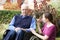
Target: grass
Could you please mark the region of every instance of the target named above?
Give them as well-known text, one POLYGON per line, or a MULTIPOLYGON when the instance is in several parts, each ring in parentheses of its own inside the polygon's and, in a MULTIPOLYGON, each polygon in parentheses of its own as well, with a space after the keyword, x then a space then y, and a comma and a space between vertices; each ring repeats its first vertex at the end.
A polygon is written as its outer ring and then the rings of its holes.
POLYGON ((0 24, 0 40, 1 40, 4 32, 8 27, 8 24, 0 24))
POLYGON ((60 40, 60 37, 57 37, 56 40, 60 40))
MULTIPOLYGON (((4 31, 8 28, 8 24, 0 24, 0 40, 2 40, 3 35, 4 31)), ((56 37, 56 40, 60 40, 60 37, 56 37)))

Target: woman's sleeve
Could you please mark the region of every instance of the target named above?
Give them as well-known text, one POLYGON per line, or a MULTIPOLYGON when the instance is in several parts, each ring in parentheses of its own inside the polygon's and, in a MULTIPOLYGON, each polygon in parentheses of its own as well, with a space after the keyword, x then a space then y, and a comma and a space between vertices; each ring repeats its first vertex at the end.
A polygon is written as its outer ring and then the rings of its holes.
POLYGON ((55 26, 51 26, 53 27, 48 28, 48 30, 46 30, 45 35, 49 36, 50 38, 51 34, 53 34, 53 31, 54 33, 56 29, 55 26))

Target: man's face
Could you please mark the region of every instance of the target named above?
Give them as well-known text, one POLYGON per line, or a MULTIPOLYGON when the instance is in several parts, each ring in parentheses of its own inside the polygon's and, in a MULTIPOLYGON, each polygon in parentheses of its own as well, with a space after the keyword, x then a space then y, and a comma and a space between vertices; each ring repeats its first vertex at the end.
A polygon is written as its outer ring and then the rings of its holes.
POLYGON ((25 8, 21 8, 21 12, 26 15, 28 15, 28 8, 27 7, 25 8))

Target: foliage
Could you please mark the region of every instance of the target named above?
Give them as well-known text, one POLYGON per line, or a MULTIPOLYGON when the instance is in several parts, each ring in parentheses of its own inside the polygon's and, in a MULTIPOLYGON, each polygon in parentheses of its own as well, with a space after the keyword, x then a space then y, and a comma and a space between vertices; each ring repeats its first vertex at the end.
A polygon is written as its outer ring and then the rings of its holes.
POLYGON ((13 3, 7 2, 3 5, 4 9, 9 10, 20 10, 20 9, 17 3, 13 3))
POLYGON ((0 10, 0 24, 5 23, 9 23, 13 17, 14 15, 22 13, 20 11, 8 10, 0 10))

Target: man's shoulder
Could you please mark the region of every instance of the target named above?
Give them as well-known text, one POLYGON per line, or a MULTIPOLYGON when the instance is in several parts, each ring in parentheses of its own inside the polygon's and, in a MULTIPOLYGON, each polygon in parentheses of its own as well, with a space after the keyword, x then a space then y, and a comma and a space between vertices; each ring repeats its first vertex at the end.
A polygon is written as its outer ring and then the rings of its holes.
POLYGON ((21 16, 19 15, 21 14, 17 14, 17 15, 14 16, 16 17, 21 16))

